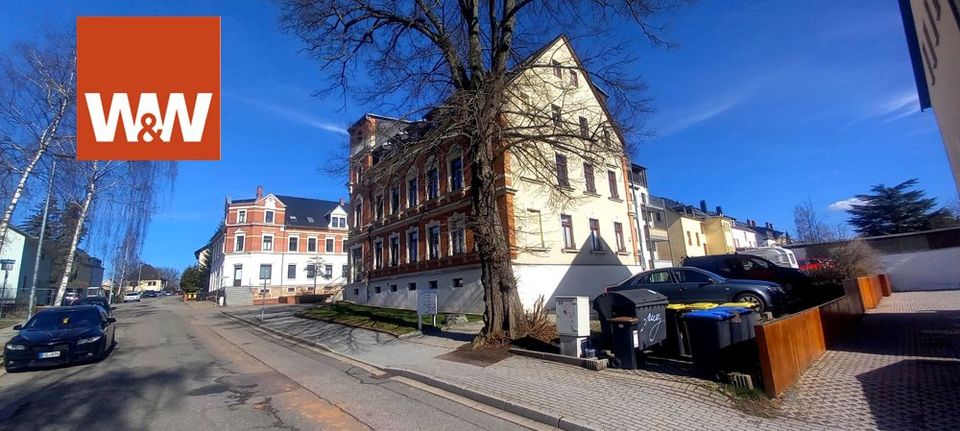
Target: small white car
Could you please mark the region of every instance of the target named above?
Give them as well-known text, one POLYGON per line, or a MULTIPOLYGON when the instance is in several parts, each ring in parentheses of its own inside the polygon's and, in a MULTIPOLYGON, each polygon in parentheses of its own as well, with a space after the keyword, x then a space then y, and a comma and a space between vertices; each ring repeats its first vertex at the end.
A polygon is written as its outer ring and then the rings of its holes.
POLYGON ((124 294, 123 298, 123 302, 140 302, 141 300, 141 293, 139 292, 128 292, 124 294))

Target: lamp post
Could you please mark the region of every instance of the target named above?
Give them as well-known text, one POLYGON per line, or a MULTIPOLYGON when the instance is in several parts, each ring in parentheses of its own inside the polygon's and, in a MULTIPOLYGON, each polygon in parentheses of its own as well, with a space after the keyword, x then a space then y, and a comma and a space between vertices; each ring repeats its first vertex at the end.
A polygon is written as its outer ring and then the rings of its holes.
POLYGON ((9 272, 13 267, 16 261, 13 259, 2 259, 0 262, 0 267, 4 272, 4 278, 3 282, 2 289, 0 289, 0 318, 4 317, 3 316, 3 311, 5 303, 6 297, 5 293, 6 289, 9 272))

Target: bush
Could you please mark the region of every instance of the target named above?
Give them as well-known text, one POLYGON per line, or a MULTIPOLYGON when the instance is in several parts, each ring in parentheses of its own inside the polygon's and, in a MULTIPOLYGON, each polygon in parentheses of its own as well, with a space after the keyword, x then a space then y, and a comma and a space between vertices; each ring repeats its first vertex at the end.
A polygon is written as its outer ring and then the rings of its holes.
POLYGON ((875 250, 860 238, 840 243, 836 246, 830 248, 828 257, 835 261, 835 266, 834 270, 844 278, 854 278, 874 274, 880 271, 880 259, 875 250))

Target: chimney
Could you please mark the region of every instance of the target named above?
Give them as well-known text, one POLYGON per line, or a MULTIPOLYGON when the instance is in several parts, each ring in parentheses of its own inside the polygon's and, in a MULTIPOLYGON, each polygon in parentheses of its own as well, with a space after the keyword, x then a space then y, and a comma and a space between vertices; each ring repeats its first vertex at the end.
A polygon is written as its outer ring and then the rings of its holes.
POLYGON ((701 200, 700 203, 700 210, 704 212, 707 212, 707 204, 705 200, 701 200))
POLYGON ((774 228, 774 225, 772 223, 768 223, 768 229, 772 230, 776 230, 774 228))
POLYGON ((260 185, 258 185, 256 191, 256 199, 260 200, 263 196, 263 187, 260 185))
POLYGON ((716 209, 716 213, 722 216, 723 215, 723 211, 721 206, 716 206, 715 211, 716 209))

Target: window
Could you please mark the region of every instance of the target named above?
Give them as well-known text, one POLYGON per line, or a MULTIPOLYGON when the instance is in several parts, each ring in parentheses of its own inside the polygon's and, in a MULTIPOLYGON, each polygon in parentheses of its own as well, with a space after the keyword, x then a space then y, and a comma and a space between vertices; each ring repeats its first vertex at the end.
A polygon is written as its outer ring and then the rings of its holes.
POLYGON ((325 251, 328 253, 333 253, 334 251, 334 239, 332 238, 326 238, 325 241, 325 251))
POLYGON ((342 265, 341 277, 346 278, 348 277, 349 273, 349 265, 342 265))
POLYGON ((391 286, 390 284, 390 291, 393 292, 397 292, 398 290, 398 286, 396 284, 392 284, 391 286))
POLYGON ((246 210, 238 210, 237 224, 238 223, 246 223, 246 210))
POLYGON ((400 186, 395 186, 391 188, 390 203, 390 213, 394 214, 398 212, 400 208, 400 186))
POLYGON ((770 266, 764 261, 756 258, 744 257, 741 261, 742 266, 745 271, 757 270, 758 269, 766 269, 770 266))
POLYGON ((312 217, 308 216, 307 218, 307 222, 310 223, 314 223, 315 221, 316 220, 312 217))
POLYGON ((411 291, 416 291, 417 289, 416 283, 415 282, 412 282, 408 283, 408 290, 411 291))
POLYGON ((438 281, 436 280, 430 280, 429 283, 429 288, 430 290, 434 290, 438 289, 438 281))
POLYGON ((620 252, 624 252, 626 251, 623 231, 621 222, 614 222, 614 228, 617 246, 617 250, 620 252))
POLYGON ((362 247, 358 247, 352 250, 353 255, 351 261, 353 268, 352 277, 352 281, 356 282, 361 280, 361 276, 363 269, 363 251, 362 247))
POLYGON ((329 279, 333 278, 332 277, 333 271, 333 265, 327 264, 329 265, 325 265, 324 270, 324 278, 329 279))
POLYGON ((465 242, 465 229, 462 221, 460 221, 455 223, 450 232, 451 248, 451 253, 454 255, 464 254, 466 249, 465 242))
POLYGON ((416 206, 418 203, 418 182, 417 178, 413 178, 408 181, 408 187, 407 206, 408 208, 416 206))
POLYGON ((674 273, 677 278, 677 283, 701 283, 710 282, 713 280, 705 274, 701 273, 697 271, 687 270, 674 270, 674 273))
POLYGON ((692 245, 692 236, 690 231, 686 231, 688 243, 688 245, 692 245))
POLYGON ((619 198, 619 194, 618 192, 616 172, 612 170, 608 170, 608 179, 610 190, 610 196, 613 198, 619 198))
POLYGON ((239 282, 242 278, 242 265, 238 264, 234 266, 234 272, 233 277, 235 281, 235 286, 239 286, 239 282))
POLYGON ((265 223, 270 223, 270 224, 274 223, 274 211, 268 210, 266 211, 265 212, 265 223))
POLYGON ((545 247, 545 243, 543 234, 543 230, 542 215, 540 211, 535 209, 529 209, 527 210, 530 215, 530 221, 535 224, 536 228, 536 232, 532 232, 534 241, 537 246, 542 248, 545 247))
POLYGON ((297 221, 297 216, 289 215, 288 218, 290 221, 295 222, 297 221))
POLYGON ((341 253, 346 253, 348 248, 348 242, 345 238, 343 241, 342 239, 342 246, 341 253))
POLYGON ((450 179, 451 191, 460 190, 463 186, 463 179, 462 158, 457 158, 450 161, 450 179))
POLYGON ((573 232, 572 224, 572 220, 571 216, 567 215, 561 215, 561 222, 564 245, 564 249, 575 249, 576 247, 573 232))
POLYGON ((273 249, 273 236, 271 235, 264 235, 262 239, 262 250, 265 251, 272 251, 273 249))
POLYGON ((382 290, 381 286, 375 286, 374 289, 376 294, 380 294, 382 291, 382 290))
POLYGON ((418 261, 419 245, 419 238, 418 231, 413 231, 408 233, 407 256, 407 263, 415 263, 418 261))
POLYGON ((557 153, 556 156, 556 161, 557 177, 558 185, 562 187, 569 187, 569 182, 567 168, 567 159, 565 155, 557 153))
POLYGON ((586 117, 580 116, 579 118, 579 122, 581 137, 587 140, 590 136, 589 124, 586 117))
POLYGON ((561 106, 553 104, 552 107, 552 114, 553 120, 555 127, 560 128, 562 123, 562 117, 561 106))
POLYGON ((696 245, 699 246, 701 245, 700 238, 700 234, 696 232, 695 231, 696 245))
POLYGON ((310 237, 312 238, 308 238, 307 247, 307 251, 310 252, 316 252, 317 250, 317 238, 310 237))
POLYGON ((354 222, 354 227, 359 227, 362 221, 362 202, 358 204, 356 209, 355 207, 354 222))
POLYGON ((561 78, 562 78, 563 70, 560 63, 556 60, 552 60, 551 65, 552 63, 553 72, 556 77, 561 78))
POLYGON ((397 266, 399 263, 399 237, 394 236, 390 238, 389 243, 390 241, 390 266, 397 266))
POLYGON ((590 193, 596 193, 595 181, 594 176, 594 172, 592 164, 588 163, 584 163, 583 167, 586 191, 590 193))
POLYGON ((267 280, 269 281, 272 277, 272 265, 270 264, 261 264, 260 267, 260 280, 267 280))
POLYGON ((438 169, 434 167, 427 171, 427 199, 436 199, 439 195, 439 180, 438 169))
POLYGON ((316 276, 316 265, 314 264, 308 264, 306 267, 306 274, 308 279, 314 279, 316 276))
POLYGON ((574 87, 579 87, 578 77, 578 73, 575 71, 570 71, 570 84, 574 87))
POLYGON ((354 288, 353 291, 353 295, 355 296, 359 296, 359 288, 354 288))
POLYGON ((289 264, 287 268, 287 278, 290 279, 295 279, 296 277, 296 265, 294 264, 289 264))
POLYGON ((384 210, 383 204, 384 204, 382 195, 378 195, 375 200, 375 218, 378 220, 382 220, 383 216, 383 208, 384 210))
POLYGON ((435 259, 439 257, 440 235, 440 226, 432 226, 428 228, 428 255, 429 259, 435 259))
POLYGON ((665 270, 663 271, 654 272, 648 275, 644 283, 654 284, 661 283, 672 283, 669 271, 665 270))
POLYGON ((655 219, 657 222, 661 222, 662 221, 662 217, 660 212, 656 212, 655 215, 655 219))
POLYGON ((382 241, 378 241, 374 243, 374 269, 381 269, 383 266, 383 252, 382 241))
POLYGON ((452 287, 455 288, 459 288, 463 287, 463 279, 461 278, 456 278, 452 279, 452 287))
POLYGON ((288 240, 288 251, 293 252, 299 251, 298 250, 298 237, 289 237, 288 240))
POLYGON ((245 236, 243 235, 237 235, 235 239, 235 251, 239 252, 244 251, 245 240, 245 236))
POLYGON ((609 130, 605 127, 602 132, 602 137, 604 144, 608 147, 609 147, 611 143, 609 130))
POLYGON ((600 234, 599 223, 598 219, 589 219, 590 230, 592 249, 595 250, 603 250, 602 241, 600 234))

